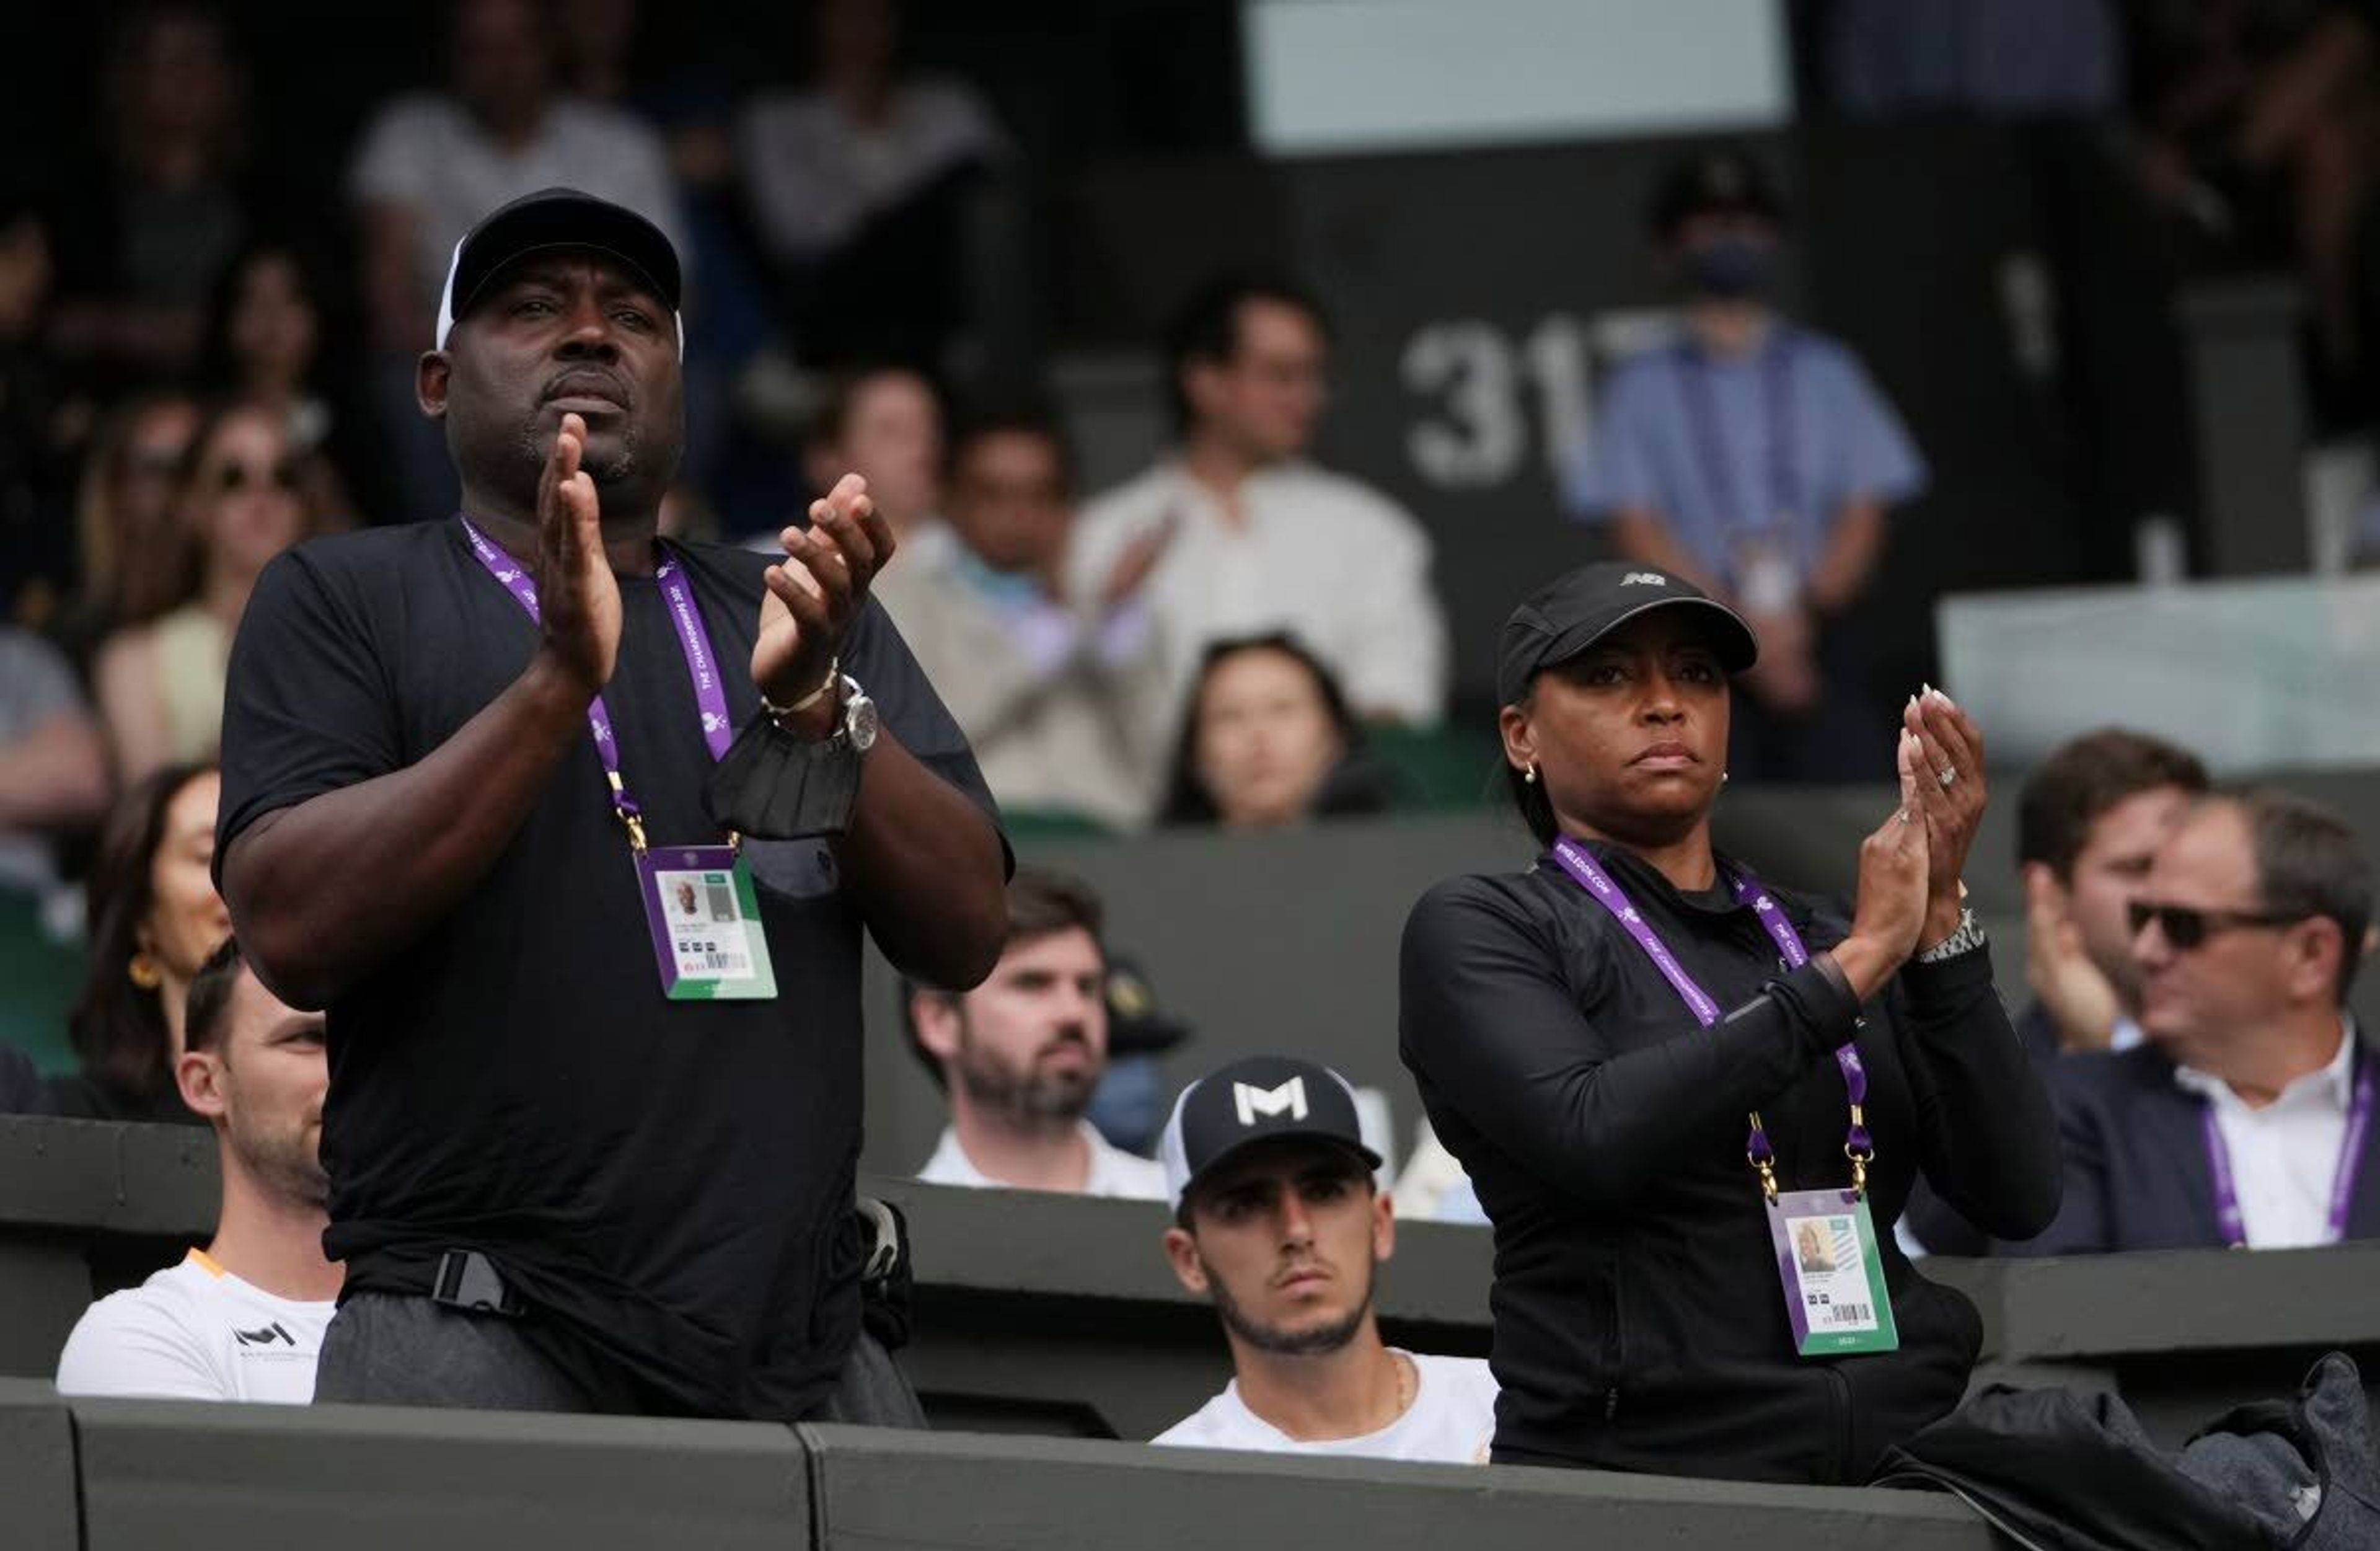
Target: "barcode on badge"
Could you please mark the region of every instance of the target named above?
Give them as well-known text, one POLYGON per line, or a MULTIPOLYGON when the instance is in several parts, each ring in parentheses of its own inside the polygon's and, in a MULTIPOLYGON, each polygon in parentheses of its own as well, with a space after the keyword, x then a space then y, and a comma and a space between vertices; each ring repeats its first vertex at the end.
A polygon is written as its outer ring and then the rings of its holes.
POLYGON ((1872 1321, 1871 1307, 1864 1303, 1834 1304, 1828 1310, 1827 1318, 1829 1323, 1840 1325, 1846 1324, 1866 1324, 1872 1321))

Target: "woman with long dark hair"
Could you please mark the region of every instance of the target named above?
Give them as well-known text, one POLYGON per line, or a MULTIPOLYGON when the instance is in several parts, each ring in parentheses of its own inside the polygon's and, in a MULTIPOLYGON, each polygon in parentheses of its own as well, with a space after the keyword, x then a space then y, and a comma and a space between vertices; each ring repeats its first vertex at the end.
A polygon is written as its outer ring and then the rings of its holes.
POLYGON ((1291 634, 1278 632, 1216 641, 1208 648, 1196 673, 1176 743, 1160 823, 1257 829, 1282 826, 1315 817, 1380 812, 1391 805, 1392 788, 1387 776, 1365 756, 1362 728, 1331 671, 1291 634))
POLYGON ((2056 1215, 2061 1182, 2054 1115, 1994 990, 1991 959, 1958 879, 1986 797, 1982 741, 1970 718, 1935 690, 1909 702, 1898 749, 1900 803, 1862 845, 1855 907, 1772 888, 1711 845, 1709 815, 1725 779, 1731 676, 1752 666, 1758 647, 1742 619, 1672 574, 1609 564, 1574 571, 1516 609, 1499 642, 1500 727, 1514 797, 1546 854, 1526 873, 1463 876, 1434 887, 1412 911, 1402 949, 1401 1044, 1438 1134, 1469 1173, 1496 1235, 1493 1362, 1501 1391, 1493 1456, 1502 1461, 1786 1482, 1863 1483, 1880 1455, 1959 1402, 1981 1342, 1980 1319, 1963 1297, 1920 1276, 1893 1240, 1892 1227, 1917 1176, 1988 1234, 2029 1239, 2056 1215))
POLYGON ((292 443, 285 416, 272 408, 243 402, 224 407, 201 426, 191 442, 179 482, 181 514, 201 555, 195 584, 176 607, 147 623, 120 629, 103 645, 91 671, 97 698, 121 777, 132 781, 168 763, 211 760, 217 751, 229 646, 250 592, 266 563, 315 531, 321 515, 309 505, 305 470, 308 459, 292 443))
POLYGON ((212 765, 181 764, 159 769, 123 796, 104 827, 88 885, 90 940, 84 983, 70 1016, 70 1033, 81 1069, 52 1083, 51 1095, 58 1114, 79 1118, 200 1123, 180 1100, 173 1071, 183 1049, 184 1011, 190 981, 232 927, 209 875, 220 782, 212 765))

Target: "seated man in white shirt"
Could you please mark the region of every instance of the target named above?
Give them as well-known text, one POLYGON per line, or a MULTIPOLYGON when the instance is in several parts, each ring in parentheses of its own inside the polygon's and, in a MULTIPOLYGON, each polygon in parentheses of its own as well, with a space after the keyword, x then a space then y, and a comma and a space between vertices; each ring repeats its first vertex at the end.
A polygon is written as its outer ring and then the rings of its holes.
POLYGON ((1172 697, 1159 725, 1176 725, 1183 695, 1207 645, 1217 640, 1289 631, 1312 648, 1338 677, 1363 718, 1428 727, 1442 717, 1448 674, 1446 621, 1431 583, 1431 542, 1413 517, 1376 490, 1306 460, 1325 398, 1329 336, 1319 306, 1293 285, 1273 280, 1227 276, 1195 296, 1172 328, 1166 353, 1178 443, 1148 471, 1086 505, 1069 567, 1070 590, 1087 604, 1103 593, 1129 551, 1171 529, 1145 592, 1167 657, 1172 697))
POLYGON ((176 1072, 184 1102, 213 1125, 218 1143, 223 1194, 213 1241, 138 1287, 104 1297, 83 1314, 64 1348, 55 1381, 61 1393, 306 1404, 311 1400, 321 1337, 334 1313, 344 1268, 322 1255, 328 1183, 317 1154, 327 1080, 322 1016, 286 1008, 248 971, 236 941, 225 941, 194 980, 188 997, 186 1041, 176 1072))
POLYGON ((1102 906, 1086 883, 1048 870, 1020 866, 1008 888, 1009 938, 1000 961, 980 986, 963 994, 916 986, 909 991, 907 1009, 913 1041, 948 1096, 953 1120, 917 1178, 926 1182, 1154 1200, 1166 1195, 1165 1172, 1157 1163, 1116 1149, 1084 1117, 1108 1064, 1108 1013, 1102 906))
POLYGON ((1373 1176, 1382 1160, 1363 1142, 1354 1090, 1330 1069, 1293 1058, 1258 1055, 1230 1064, 1185 1089, 1176 1103, 1160 1151, 1177 1223, 1163 1239, 1170 1264, 1186 1289, 1212 1297, 1232 1351, 1235 1378, 1218 1397, 1152 1441, 1163 1445, 1471 1463, 1486 1462, 1495 1425, 1496 1385, 1485 1361, 1415 1354, 1384 1345, 1373 1309, 1376 1274, 1394 1251, 1393 1208, 1373 1176))

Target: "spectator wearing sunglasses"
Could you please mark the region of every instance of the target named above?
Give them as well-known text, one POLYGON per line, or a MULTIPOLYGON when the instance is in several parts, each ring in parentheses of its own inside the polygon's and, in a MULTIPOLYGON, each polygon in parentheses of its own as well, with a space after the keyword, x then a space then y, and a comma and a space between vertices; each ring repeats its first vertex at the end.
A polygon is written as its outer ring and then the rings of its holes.
POLYGON ((102 647, 92 670, 97 695, 120 778, 128 784, 167 763, 212 760, 219 743, 227 648, 256 578, 268 560, 310 534, 316 520, 304 497, 305 479, 285 414, 243 401, 219 409, 194 435, 178 481, 176 515, 199 556, 195 572, 176 606, 148 623, 117 630, 102 647))
POLYGON ((2380 1138, 2374 1129, 2380 1056, 2363 1042, 2346 1001, 2365 946, 2373 906, 2372 865, 2357 835, 2337 815, 2308 800, 2265 788, 2215 795, 2200 803, 2164 843, 2129 909, 2145 1044, 2131 1050, 2075 1056, 2054 1070, 2068 1179, 2058 1221, 2021 1252, 2042 1254, 2200 1247, 2289 1248, 2380 1237, 2380 1138))

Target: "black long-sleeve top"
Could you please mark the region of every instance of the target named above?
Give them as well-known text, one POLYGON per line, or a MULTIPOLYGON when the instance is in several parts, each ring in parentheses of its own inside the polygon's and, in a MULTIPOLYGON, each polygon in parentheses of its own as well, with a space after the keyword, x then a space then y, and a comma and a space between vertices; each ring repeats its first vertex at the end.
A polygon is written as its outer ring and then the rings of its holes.
MULTIPOLYGON (((1409 916, 1402 950, 1401 1048, 1439 1137, 1468 1170, 1496 1232, 1493 1366, 1500 1385, 1497 1459, 1737 1479, 1822 1483, 1863 1482, 1881 1451, 1951 1409, 1961 1396, 1980 1342, 1980 1320, 1967 1300, 1918 1276, 1890 1234, 1920 1169, 1941 1198, 1996 1237, 2029 1238, 2057 1215, 2061 1179, 2056 1117, 1994 990, 1987 948, 1905 969, 1864 1009, 1828 961, 1790 970, 1753 911, 1719 887, 1688 896, 1623 849, 1589 847, 1694 978, 1729 1012, 1706 1031, 1634 939, 1549 858, 1526 873, 1458 877, 1430 890, 1409 916), (1831 1051, 1855 1034, 1869 1077, 1870 1203, 1901 1342, 1896 1352, 1811 1359, 1796 1356, 1756 1176, 1744 1158, 1747 1111, 1762 1112, 1785 1190, 1847 1187, 1848 1093, 1831 1051)), ((1849 922, 1840 907, 1770 888, 1814 956, 1844 938, 1849 922)))

